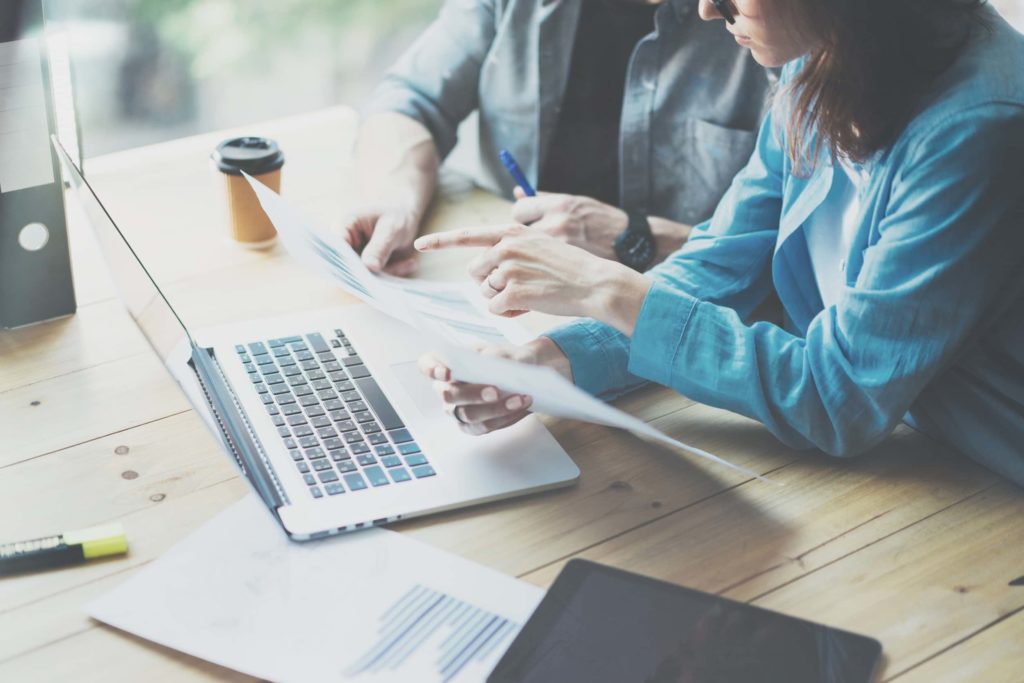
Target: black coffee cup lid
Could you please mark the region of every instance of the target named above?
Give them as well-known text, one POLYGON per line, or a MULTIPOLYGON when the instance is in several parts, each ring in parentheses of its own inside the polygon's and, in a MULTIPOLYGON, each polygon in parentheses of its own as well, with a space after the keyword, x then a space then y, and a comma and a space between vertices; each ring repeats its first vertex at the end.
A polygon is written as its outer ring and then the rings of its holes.
POLYGON ((232 175, 239 175, 243 172, 255 176, 274 171, 282 167, 284 163, 284 156, 275 141, 268 138, 256 137, 242 137, 228 140, 219 144, 210 156, 220 171, 232 175))

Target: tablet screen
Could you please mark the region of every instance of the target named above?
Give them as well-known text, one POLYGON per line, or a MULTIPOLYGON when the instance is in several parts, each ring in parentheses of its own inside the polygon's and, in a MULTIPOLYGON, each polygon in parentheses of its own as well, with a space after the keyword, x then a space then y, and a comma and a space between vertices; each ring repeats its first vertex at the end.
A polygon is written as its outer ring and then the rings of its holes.
POLYGON ((867 683, 871 680, 882 648, 871 639, 685 588, 576 559, 569 563, 490 677, 491 683, 562 681, 664 683, 867 683))

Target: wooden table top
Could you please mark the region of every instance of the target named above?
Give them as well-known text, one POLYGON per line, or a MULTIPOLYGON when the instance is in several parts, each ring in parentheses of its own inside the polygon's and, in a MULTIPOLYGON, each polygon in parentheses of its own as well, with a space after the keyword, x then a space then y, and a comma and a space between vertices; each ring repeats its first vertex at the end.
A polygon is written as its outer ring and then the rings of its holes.
MULTIPOLYGON (((1024 491, 916 433, 901 428, 875 454, 847 462, 789 450, 753 421, 697 404, 664 388, 647 388, 616 403, 662 430, 785 484, 774 487, 605 427, 545 417, 546 424, 583 471, 575 487, 401 523, 393 529, 545 587, 570 557, 583 557, 873 636, 885 646, 882 681, 1024 681, 1024 585, 1011 585, 1024 575, 1024 491)), ((0 581, 0 680, 233 680, 247 677, 100 625, 82 614, 81 605, 120 583, 247 492, 247 487, 188 404, 117 300, 90 235, 73 223, 71 238, 79 311, 74 317, 0 334, 0 540, 18 540, 120 519, 126 527, 132 552, 126 557, 0 581)), ((86 162, 90 179, 188 324, 196 326, 344 305, 353 299, 291 263, 280 247, 265 253, 244 251, 228 243, 218 187, 207 158, 218 140, 240 132, 276 137, 286 152, 283 194, 317 221, 336 221, 352 197, 351 143, 356 123, 352 110, 340 108, 130 151, 86 162)), ((507 221, 508 204, 455 178, 446 181, 429 223, 433 230, 507 221)), ((458 278, 468 254, 451 252, 423 260, 423 277, 458 278)), ((532 315, 531 328, 541 330, 554 321, 532 315)))

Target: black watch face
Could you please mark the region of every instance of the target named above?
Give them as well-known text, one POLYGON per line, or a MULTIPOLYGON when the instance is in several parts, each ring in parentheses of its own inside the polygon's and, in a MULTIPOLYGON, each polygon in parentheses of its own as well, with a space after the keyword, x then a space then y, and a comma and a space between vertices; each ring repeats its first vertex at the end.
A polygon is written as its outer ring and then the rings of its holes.
POLYGON ((615 244, 615 252, 622 263, 638 271, 644 272, 653 260, 655 255, 655 247, 654 240, 652 235, 627 230, 618 239, 615 244))

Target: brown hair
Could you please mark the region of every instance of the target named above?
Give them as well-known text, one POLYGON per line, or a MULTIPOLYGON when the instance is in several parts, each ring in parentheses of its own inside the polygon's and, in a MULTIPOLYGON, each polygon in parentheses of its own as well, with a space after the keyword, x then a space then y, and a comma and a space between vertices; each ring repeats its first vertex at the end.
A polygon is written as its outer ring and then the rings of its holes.
POLYGON ((915 114, 938 77, 951 65, 968 41, 975 26, 982 25, 984 0, 778 0, 774 5, 790 15, 795 32, 814 37, 815 47, 789 88, 792 105, 787 131, 787 152, 798 173, 812 171, 824 143, 834 155, 861 162, 894 142, 915 114), (819 134, 813 149, 806 147, 811 130, 819 134))

